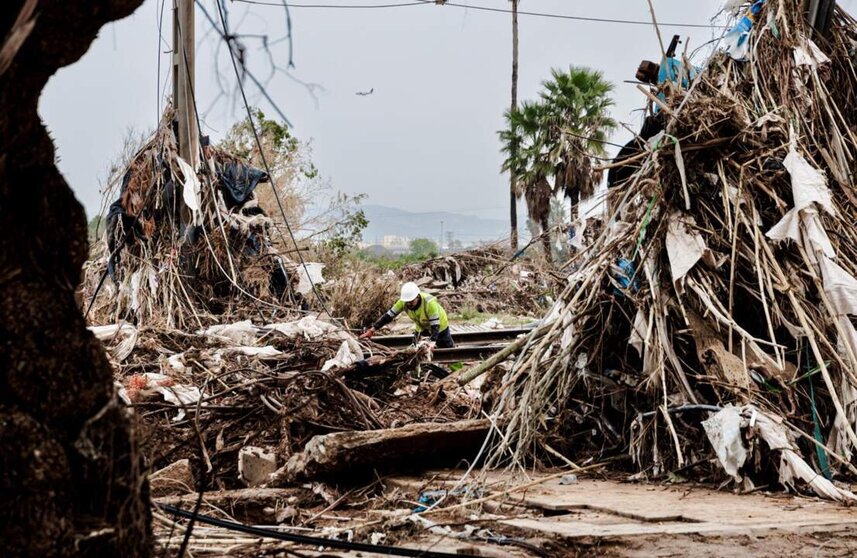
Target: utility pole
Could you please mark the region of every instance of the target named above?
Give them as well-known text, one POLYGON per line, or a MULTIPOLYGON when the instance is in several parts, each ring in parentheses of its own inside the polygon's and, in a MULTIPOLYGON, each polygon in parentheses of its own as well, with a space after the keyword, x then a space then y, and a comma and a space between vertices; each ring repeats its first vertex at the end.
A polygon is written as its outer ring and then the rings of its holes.
POLYGON ((439 250, 442 255, 443 252, 443 246, 444 222, 442 219, 440 222, 440 227, 439 250))
POLYGON ((179 155, 195 169, 199 167, 199 135, 194 107, 193 94, 195 90, 195 41, 194 0, 173 0, 173 103, 176 113, 179 155))
MULTIPOLYGON (((518 20, 517 16, 518 0, 511 0, 512 4, 512 70, 511 103, 510 114, 513 116, 517 108, 518 57, 518 20)), ((517 252, 518 248, 517 203, 516 188, 517 176, 513 165, 510 171, 510 202, 511 248, 513 252, 517 252)), ((511 152, 510 157, 515 160, 516 154, 511 152)))

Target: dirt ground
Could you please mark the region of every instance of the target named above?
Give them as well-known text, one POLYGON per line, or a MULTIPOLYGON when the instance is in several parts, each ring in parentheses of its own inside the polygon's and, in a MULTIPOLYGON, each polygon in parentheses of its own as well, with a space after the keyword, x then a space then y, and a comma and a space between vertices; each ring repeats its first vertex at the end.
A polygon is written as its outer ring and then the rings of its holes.
POLYGON ((569 549, 569 556, 597 556, 632 558, 655 557, 742 557, 746 556, 763 557, 780 557, 801 558, 854 556, 857 551, 857 537, 853 532, 853 527, 834 527, 808 533, 785 532, 774 529, 766 533, 738 535, 675 535, 666 537, 658 535, 577 541, 569 549))
MULTIPOLYGON (((374 491, 345 492, 330 488, 333 503, 310 509, 312 502, 304 499, 293 516, 282 512, 300 488, 271 493, 260 500, 259 512, 280 518, 280 529, 351 540, 468 556, 600 556, 619 557, 738 556, 805 557, 857 555, 857 510, 813 497, 761 492, 742 494, 700 486, 633 483, 584 474, 577 477, 564 476, 562 472, 544 473, 525 479, 505 473, 492 473, 475 480, 462 481, 462 471, 440 471, 416 476, 400 476, 377 479, 374 491), (421 496, 442 494, 445 489, 450 495, 425 512, 414 514, 421 496), (462 505, 461 492, 469 490, 474 505, 462 505)), ((306 555, 343 556, 375 556, 380 554, 314 548, 309 553, 291 544, 249 538, 206 527, 196 527, 190 546, 194 556, 277 556, 306 555)), ((220 501, 209 509, 222 508, 241 521, 241 504, 237 501, 220 501)), ((184 530, 180 528, 158 534, 159 541, 176 547, 184 530)), ((309 487, 316 494, 323 494, 326 488, 315 485, 309 487)), ((256 514, 251 522, 265 521, 256 514)), ((218 498, 216 492, 205 497, 218 498)))

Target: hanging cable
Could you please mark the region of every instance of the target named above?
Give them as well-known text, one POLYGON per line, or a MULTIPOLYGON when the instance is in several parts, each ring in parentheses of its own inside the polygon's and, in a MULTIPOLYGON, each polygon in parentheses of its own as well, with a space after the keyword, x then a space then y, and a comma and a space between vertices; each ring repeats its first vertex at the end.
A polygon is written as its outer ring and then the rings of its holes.
MULTIPOLYGON (((281 215, 290 237, 295 247, 299 248, 295 237, 284 209, 278 192, 275 178, 271 171, 255 126, 255 122, 246 95, 238 66, 232 46, 223 7, 220 0, 215 0, 222 26, 222 38, 226 42, 239 89, 241 93, 250 126, 266 172, 270 179, 271 189, 281 215)), ((312 279, 302 253, 298 248, 297 254, 305 274, 319 303, 327 315, 332 317, 316 284, 312 279)))
MULTIPOLYGON (((235 279, 230 276, 215 257, 214 260, 217 265, 230 282, 243 293, 249 296, 262 322, 266 321, 258 302, 265 302, 258 299, 242 288, 237 283, 235 279)), ((202 146, 202 128, 196 100, 195 90, 189 75, 186 75, 193 111, 197 127, 197 133, 200 146, 202 146)), ((186 72, 189 67, 187 53, 184 44, 184 40, 179 40, 182 47, 182 54, 185 64, 186 72)), ((290 292, 290 296, 294 299, 294 294, 292 290, 291 285, 287 280, 286 282, 290 292)), ((214 183, 217 177, 209 173, 209 179, 214 183)), ((178 29, 180 36, 184 33, 180 24, 178 24, 178 29)), ((209 250, 213 256, 215 256, 213 248, 209 242, 209 250)), ((204 168, 210 173, 209 167, 205 163, 204 168)), ((224 231, 224 241, 228 242, 226 235, 224 231)), ((219 213, 219 208, 215 207, 215 211, 219 213)), ((203 233, 208 237, 203 228, 203 233)), ((215 206, 218 204, 215 199, 215 206)))

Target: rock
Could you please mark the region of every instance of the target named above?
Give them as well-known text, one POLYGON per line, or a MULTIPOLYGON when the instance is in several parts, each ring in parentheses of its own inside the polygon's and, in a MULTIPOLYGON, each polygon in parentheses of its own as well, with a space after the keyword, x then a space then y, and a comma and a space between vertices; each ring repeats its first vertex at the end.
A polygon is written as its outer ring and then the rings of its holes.
POLYGON ((275 453, 259 447, 248 446, 243 448, 239 451, 238 462, 239 477, 247 486, 252 487, 259 486, 267 482, 269 475, 277 470, 277 459, 275 453))
POLYGON ((188 459, 182 459, 171 464, 151 474, 149 479, 151 494, 154 497, 158 497, 182 494, 194 491, 196 486, 194 477, 188 459))

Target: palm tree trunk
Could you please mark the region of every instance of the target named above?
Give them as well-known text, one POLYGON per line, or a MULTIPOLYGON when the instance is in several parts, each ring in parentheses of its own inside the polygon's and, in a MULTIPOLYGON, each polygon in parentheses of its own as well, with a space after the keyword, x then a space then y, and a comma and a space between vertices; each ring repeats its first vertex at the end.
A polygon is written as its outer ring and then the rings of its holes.
MULTIPOLYGON (((518 58, 518 21, 517 16, 518 0, 512 0, 512 40, 513 44, 512 61, 511 109, 511 113, 514 113, 517 107, 518 58)), ((516 252, 518 249, 517 201, 515 190, 517 178, 516 172, 513 168, 510 172, 510 209, 511 237, 511 249, 516 252)), ((516 154, 512 153, 513 160, 516 154)))
MULTIPOLYGON (((55 165, 55 148, 38 114, 38 99, 49 77, 61 67, 72 64, 86 52, 102 24, 128 16, 143 0, 78 0, 62 2, 40 2, 32 32, 1 73, 0 104, 5 109, 0 124, 0 208, 0 267, 4 274, 0 284, 0 492, 0 557, 32 556, 73 558, 115 557, 146 558, 152 555, 148 491, 133 433, 130 413, 114 395, 112 368, 104 349, 88 329, 74 296, 88 252, 85 212, 55 165)), ((0 21, 0 37, 8 37, 16 15, 26 4, 24 0, 6 1, 0 21)))
POLYGON ((539 219, 542 233, 542 242, 546 260, 551 263, 552 259, 552 246, 548 214, 539 219))

